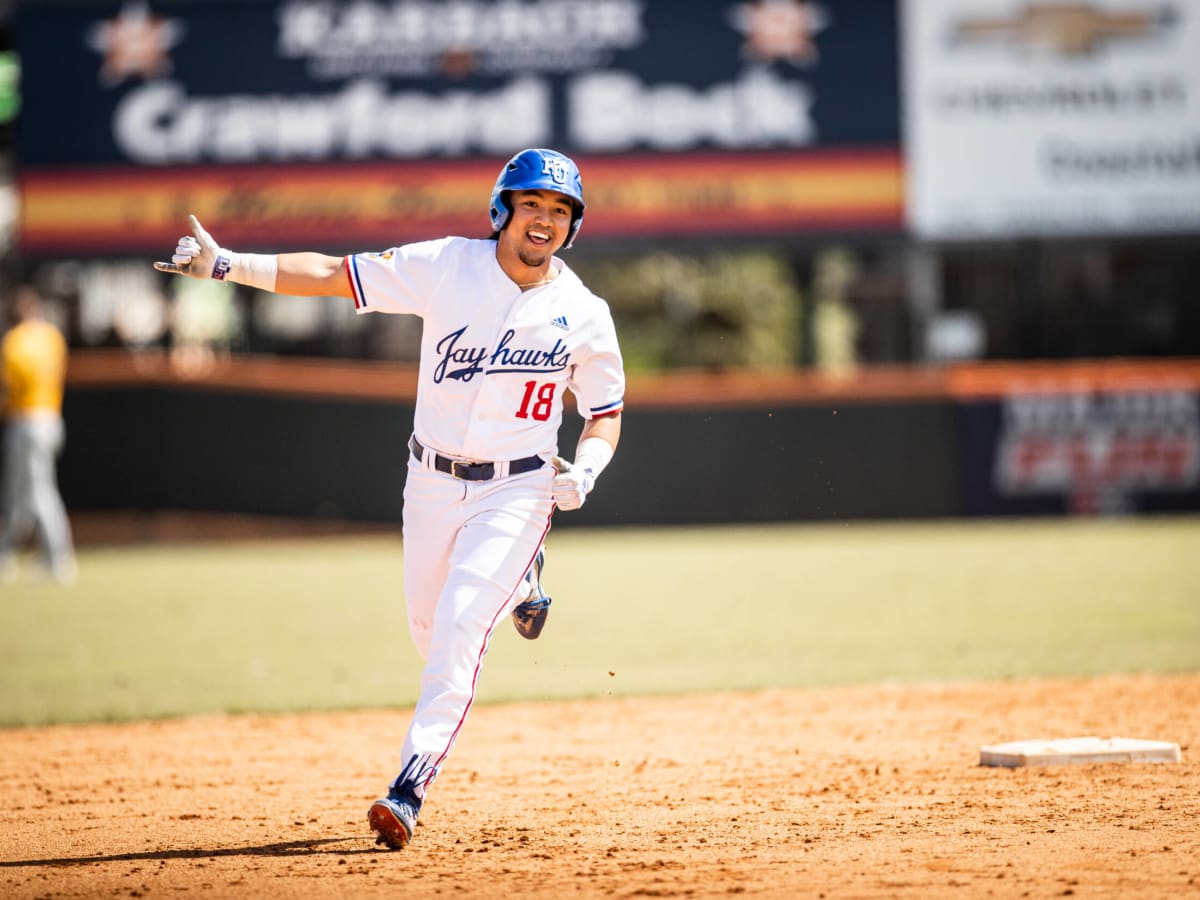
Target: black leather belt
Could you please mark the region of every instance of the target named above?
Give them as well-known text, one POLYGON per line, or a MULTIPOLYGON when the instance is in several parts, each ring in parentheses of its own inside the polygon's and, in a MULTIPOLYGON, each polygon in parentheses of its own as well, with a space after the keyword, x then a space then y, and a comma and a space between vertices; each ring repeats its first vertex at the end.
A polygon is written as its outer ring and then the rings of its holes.
MULTIPOLYGON (((433 465, 436 470, 462 480, 471 481, 488 481, 496 477, 497 462, 468 462, 452 459, 425 448, 414 436, 410 437, 409 448, 418 461, 423 461, 425 452, 433 452, 433 465)), ((544 465, 544 460, 536 455, 508 462, 508 475, 517 475, 536 470, 544 465)))

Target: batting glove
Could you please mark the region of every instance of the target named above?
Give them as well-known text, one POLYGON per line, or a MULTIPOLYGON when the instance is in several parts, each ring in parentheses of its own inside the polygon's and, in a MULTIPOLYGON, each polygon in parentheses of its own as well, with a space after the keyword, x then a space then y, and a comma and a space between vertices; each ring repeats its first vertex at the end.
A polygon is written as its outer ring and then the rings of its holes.
POLYGON ((199 279, 229 280, 268 291, 274 291, 277 277, 277 257, 271 254, 235 253, 219 246, 193 214, 189 218, 193 233, 180 238, 171 262, 155 262, 154 267, 159 271, 190 276, 199 279))
POLYGON ((191 215, 189 219, 193 233, 180 238, 171 262, 155 262, 154 266, 157 270, 170 273, 186 275, 198 279, 211 279, 224 280, 232 261, 233 256, 232 252, 222 249, 203 227, 195 216, 191 215))
POLYGON ((579 509, 594 486, 595 481, 592 469, 570 463, 560 457, 554 457, 554 463, 557 473, 552 486, 552 494, 554 502, 558 508, 567 511, 579 509))

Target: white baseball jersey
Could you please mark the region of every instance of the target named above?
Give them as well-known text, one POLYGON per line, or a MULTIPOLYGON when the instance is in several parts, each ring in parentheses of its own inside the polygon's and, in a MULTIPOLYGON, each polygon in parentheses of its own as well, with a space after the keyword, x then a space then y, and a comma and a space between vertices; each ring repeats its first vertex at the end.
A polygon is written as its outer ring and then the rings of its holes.
POLYGON ((424 319, 414 430, 421 443, 449 455, 480 461, 511 460, 538 454, 548 458, 556 453, 564 389, 571 390, 585 419, 622 410, 625 381, 617 338, 608 305, 589 291, 571 270, 555 257, 557 279, 525 292, 500 269, 494 241, 451 237, 346 257, 357 311, 414 314, 424 319))

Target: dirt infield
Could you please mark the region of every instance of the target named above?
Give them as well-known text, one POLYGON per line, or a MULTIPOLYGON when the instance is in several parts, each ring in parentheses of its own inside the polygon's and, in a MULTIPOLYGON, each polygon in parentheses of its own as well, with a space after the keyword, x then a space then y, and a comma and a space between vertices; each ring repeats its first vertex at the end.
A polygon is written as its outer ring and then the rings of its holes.
POLYGON ((413 845, 399 854, 374 848, 364 814, 395 768, 408 711, 270 717, 248 716, 0 731, 0 897, 216 897, 827 897, 1195 897, 1200 895, 1200 674, 1184 676, 812 690, 482 707, 476 710, 428 801, 413 845), (1023 737, 1137 736, 1181 743, 1184 762, 997 769, 978 766, 979 746, 1023 737))

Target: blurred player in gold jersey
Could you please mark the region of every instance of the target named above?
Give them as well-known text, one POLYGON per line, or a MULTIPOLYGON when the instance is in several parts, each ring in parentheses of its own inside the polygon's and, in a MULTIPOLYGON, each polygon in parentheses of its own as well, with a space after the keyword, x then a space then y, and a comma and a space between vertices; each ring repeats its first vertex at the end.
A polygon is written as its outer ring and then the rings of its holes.
POLYGON ((76 567, 70 524, 57 486, 55 463, 64 441, 64 427, 61 411, 67 359, 67 344, 58 329, 43 319, 41 298, 31 286, 17 288, 10 307, 13 326, 0 342, 4 396, 5 428, 3 478, 3 515, 0 521, 0 579, 11 581, 16 575, 15 551, 33 530, 46 570, 54 579, 67 584, 74 580, 76 567))

